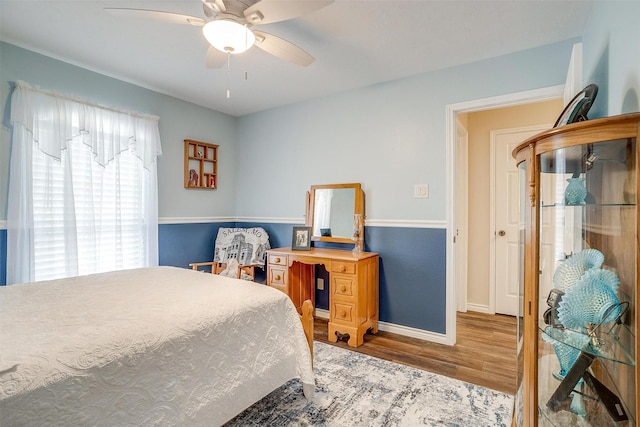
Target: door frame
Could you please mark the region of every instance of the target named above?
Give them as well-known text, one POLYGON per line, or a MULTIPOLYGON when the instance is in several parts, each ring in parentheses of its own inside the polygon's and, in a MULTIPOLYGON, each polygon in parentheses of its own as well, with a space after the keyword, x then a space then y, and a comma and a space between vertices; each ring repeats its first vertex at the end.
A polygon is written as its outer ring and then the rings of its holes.
MULTIPOLYGON (((457 114, 521 105, 555 99, 563 97, 564 85, 558 85, 543 88, 480 99, 446 105, 446 219, 447 223, 446 232, 446 325, 445 344, 454 345, 456 341, 456 323, 457 301, 456 296, 463 291, 457 289, 456 276, 457 268, 461 268, 458 264, 464 263, 466 269, 467 258, 456 264, 456 250, 454 240, 456 229, 456 190, 458 186, 456 182, 456 134, 457 114)), ((466 242, 467 238, 461 241, 466 242)))
POLYGON ((456 159, 455 164, 466 166, 456 168, 456 182, 457 190, 455 194, 457 210, 453 212, 456 218, 456 227, 454 233, 454 238, 456 255, 457 267, 455 271, 457 287, 456 310, 460 312, 467 312, 467 297, 468 275, 467 267, 468 263, 467 257, 468 237, 468 134, 467 129, 456 116, 456 134, 455 138, 456 150, 456 159))

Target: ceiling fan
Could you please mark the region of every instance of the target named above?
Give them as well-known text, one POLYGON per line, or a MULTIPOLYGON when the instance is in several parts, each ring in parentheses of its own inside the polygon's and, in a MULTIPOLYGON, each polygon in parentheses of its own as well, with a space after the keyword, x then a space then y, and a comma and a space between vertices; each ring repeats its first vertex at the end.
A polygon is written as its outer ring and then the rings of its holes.
POLYGON ((241 53, 255 45, 271 55, 298 65, 307 66, 314 62, 314 58, 301 48, 290 42, 274 35, 251 28, 254 26, 290 20, 312 12, 331 4, 333 0, 202 0, 205 18, 164 11, 130 8, 113 8, 105 7, 106 11, 114 14, 131 15, 135 14, 152 19, 201 27, 205 37, 210 44, 206 57, 206 65, 211 68, 216 68, 225 64, 231 54, 241 53))

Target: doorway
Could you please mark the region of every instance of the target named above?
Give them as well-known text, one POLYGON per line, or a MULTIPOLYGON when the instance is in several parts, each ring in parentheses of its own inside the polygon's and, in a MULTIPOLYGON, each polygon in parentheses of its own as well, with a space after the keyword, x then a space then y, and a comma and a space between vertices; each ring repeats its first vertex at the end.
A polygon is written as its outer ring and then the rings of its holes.
MULTIPOLYGON (((560 106, 558 111, 551 112, 555 116, 562 110, 563 85, 450 105, 448 105, 446 113, 447 125, 447 275, 447 325, 446 340, 448 344, 456 344, 456 313, 467 309, 490 313, 495 304, 489 302, 488 289, 485 299, 476 301, 478 288, 477 283, 477 276, 470 268, 470 247, 474 244, 470 236, 474 229, 473 218, 477 216, 475 208, 470 204, 459 203, 460 192, 476 195, 475 190, 469 186, 476 180, 470 176, 461 184, 465 172, 472 173, 472 167, 478 159, 474 152, 473 139, 470 131, 466 147, 458 143, 457 137, 460 133, 459 125, 463 122, 468 132, 470 127, 469 118, 473 122, 473 114, 482 112, 486 114, 499 109, 515 107, 523 107, 530 104, 554 100, 558 100, 560 106), (456 160, 465 157, 469 160, 465 165, 458 164, 456 160), (466 225, 457 223, 465 218, 468 220, 467 230, 461 228, 466 225), (465 305, 462 296, 467 294, 467 300, 465 305), (467 233, 461 239, 460 235, 461 231, 467 233), (466 149, 466 153, 461 154, 457 151, 466 149), (467 245, 461 248, 458 244, 467 245), (467 215, 471 211, 475 215, 467 215), (465 183, 469 185, 465 189, 465 183)), ((482 231, 488 236, 489 224, 486 220, 482 231)), ((488 282, 489 261, 487 260, 484 267, 487 273, 485 282, 488 282)), ((486 243, 483 250, 486 256, 489 250, 486 243)), ((488 174, 489 164, 488 160, 484 166, 488 174)))

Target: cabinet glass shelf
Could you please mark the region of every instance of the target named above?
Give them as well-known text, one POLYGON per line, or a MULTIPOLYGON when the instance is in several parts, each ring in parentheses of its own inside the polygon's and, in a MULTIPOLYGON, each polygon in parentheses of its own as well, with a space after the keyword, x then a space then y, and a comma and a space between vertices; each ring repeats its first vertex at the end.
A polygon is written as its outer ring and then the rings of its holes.
POLYGON ((553 204, 544 204, 540 206, 543 208, 597 208, 618 207, 634 207, 637 205, 634 203, 628 203, 594 204, 570 205, 557 203, 553 204))
MULTIPOLYGON (((540 328, 544 340, 551 339, 576 350, 585 352, 599 358, 605 359, 635 367, 635 360, 629 347, 634 341, 633 334, 627 325, 622 324, 615 326, 611 332, 597 334, 597 344, 593 345, 590 337, 586 334, 582 332, 569 329, 554 328, 550 326, 544 328, 540 328)), ((603 325, 603 327, 611 328, 611 325, 603 325)), ((540 320, 540 325, 544 324, 544 320, 540 320)))

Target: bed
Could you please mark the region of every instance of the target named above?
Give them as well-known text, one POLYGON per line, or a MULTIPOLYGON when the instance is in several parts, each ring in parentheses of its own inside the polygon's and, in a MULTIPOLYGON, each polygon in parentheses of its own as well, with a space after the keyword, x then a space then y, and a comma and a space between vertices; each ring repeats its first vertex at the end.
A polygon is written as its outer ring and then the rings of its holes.
POLYGON ((173 267, 151 267, 42 282, 0 287, 0 425, 119 425, 221 425, 290 379, 299 378, 308 399, 315 389, 311 352, 296 309, 284 293, 260 284, 173 267))

